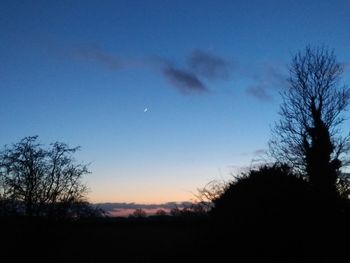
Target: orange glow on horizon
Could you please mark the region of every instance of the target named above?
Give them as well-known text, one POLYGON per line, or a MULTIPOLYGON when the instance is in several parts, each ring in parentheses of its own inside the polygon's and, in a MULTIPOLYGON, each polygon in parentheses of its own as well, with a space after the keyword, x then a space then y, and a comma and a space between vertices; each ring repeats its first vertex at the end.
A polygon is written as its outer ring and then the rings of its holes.
POLYGON ((163 204, 169 202, 184 202, 191 201, 195 200, 195 195, 191 193, 179 194, 170 194, 166 195, 163 193, 158 192, 154 192, 153 194, 146 193, 142 195, 143 194, 131 195, 133 194, 125 195, 118 194, 114 195, 100 195, 91 193, 88 196, 89 201, 93 203, 127 203, 150 204, 163 204))
POLYGON ((112 182, 109 184, 103 184, 95 185, 88 194, 89 201, 93 203, 127 203, 150 204, 161 204, 169 202, 177 202, 192 201, 196 199, 195 194, 197 194, 197 188, 206 184, 201 182, 191 184, 175 182, 174 185, 170 185, 170 181, 168 185, 161 184, 164 182, 156 182, 142 182, 119 184, 116 182, 112 182))

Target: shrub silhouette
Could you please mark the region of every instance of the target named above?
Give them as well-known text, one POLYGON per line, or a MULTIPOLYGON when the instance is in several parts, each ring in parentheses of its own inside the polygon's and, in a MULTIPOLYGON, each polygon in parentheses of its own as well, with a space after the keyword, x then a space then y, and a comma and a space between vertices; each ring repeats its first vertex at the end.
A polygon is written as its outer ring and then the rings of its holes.
POLYGON ((311 210, 312 192, 308 182, 294 174, 289 166, 276 164, 272 166, 265 165, 256 170, 252 170, 228 185, 224 193, 214 201, 214 207, 211 212, 215 219, 231 224, 236 227, 246 226, 251 227, 255 225, 276 225, 293 220, 297 221, 304 218, 311 210))
POLYGON ((147 215, 146 211, 145 211, 141 208, 137 208, 139 209, 135 209, 131 216, 131 217, 136 218, 145 218, 147 215))
POLYGON ((167 212, 166 211, 162 209, 159 209, 157 210, 155 215, 161 217, 167 216, 167 212))
MULTIPOLYGON (((328 199, 311 184, 293 172, 291 168, 286 165, 275 164, 271 166, 265 165, 256 170, 252 170, 227 186, 225 190, 218 198, 213 201, 214 206, 211 212, 215 223, 215 242, 212 246, 219 251, 231 251, 235 247, 235 253, 245 258, 246 262, 253 258, 254 262, 263 259, 269 262, 342 262, 337 260, 346 248, 348 242, 338 242, 348 235, 349 209, 349 199, 328 199)), ((224 254, 223 259, 229 255, 224 254)))

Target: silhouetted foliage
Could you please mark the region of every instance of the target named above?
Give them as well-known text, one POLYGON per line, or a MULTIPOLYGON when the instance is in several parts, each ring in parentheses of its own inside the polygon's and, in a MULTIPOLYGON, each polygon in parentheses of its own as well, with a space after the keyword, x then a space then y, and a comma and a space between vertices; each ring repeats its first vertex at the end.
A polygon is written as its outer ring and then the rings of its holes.
POLYGON ((236 181, 231 182, 221 196, 214 200, 214 207, 211 212, 213 216, 221 220, 228 222, 234 226, 259 224, 267 220, 271 220, 276 223, 277 221, 295 217, 307 212, 310 208, 311 194, 311 190, 309 184, 302 178, 294 174, 291 168, 286 165, 275 164, 271 166, 265 165, 256 170, 252 170, 238 178, 236 181))
POLYGON ((345 199, 350 199, 350 174, 348 173, 340 173, 339 177, 337 178, 337 182, 336 184, 338 193, 339 193, 340 198, 345 199))
POLYGON ((216 241, 213 246, 218 251, 229 251, 221 258, 225 258, 231 254, 231 249, 239 247, 238 252, 242 252, 248 258, 264 258, 271 262, 321 262, 335 262, 340 248, 345 248, 345 244, 338 241, 340 236, 349 234, 347 223, 349 218, 350 206, 349 200, 343 199, 330 199, 314 189, 312 185, 287 165, 278 163, 273 165, 265 165, 259 168, 251 170, 229 184, 223 194, 213 201, 214 206, 210 213, 214 219, 215 227, 214 237, 216 241), (252 255, 256 253, 258 257, 252 255))
POLYGON ((167 214, 165 210, 162 209, 158 209, 160 210, 157 210, 155 215, 158 216, 166 216, 167 214))
POLYGON ((49 148, 45 148, 38 142, 38 136, 32 137, 26 137, 19 142, 10 146, 6 146, 0 153, 1 196, 2 210, 7 212, 2 213, 15 213, 30 216, 77 217, 97 212, 97 210, 89 206, 85 199, 87 188, 81 181, 83 176, 88 173, 87 165, 81 164, 77 164, 72 156, 79 148, 69 148, 66 144, 58 142, 52 143, 49 148))
POLYGON ((203 202, 197 202, 199 203, 194 203, 188 208, 186 209, 188 210, 190 215, 194 217, 203 217, 207 216, 209 210, 211 209, 208 209, 208 204, 203 202))
POLYGON ((342 137, 340 128, 345 119, 344 114, 350 102, 350 89, 346 86, 341 86, 339 82, 343 71, 342 65, 336 61, 334 53, 323 47, 319 48, 306 47, 304 51, 299 53, 294 57, 290 67, 289 88, 282 93, 283 102, 279 113, 281 118, 273 130, 275 137, 270 143, 270 152, 279 161, 287 163, 305 173, 314 187, 325 194, 335 194, 337 180, 341 167, 348 164, 348 156, 350 144, 350 136, 342 137))
POLYGON ((176 217, 182 216, 181 215, 181 210, 180 208, 176 206, 177 207, 172 208, 170 211, 170 215, 176 217))
POLYGON ((170 210, 170 214, 172 217, 186 219, 203 218, 208 216, 208 213, 207 204, 203 204, 199 202, 200 203, 193 203, 189 205, 187 205, 181 208, 177 206, 170 210))
POLYGON ((147 215, 146 211, 142 210, 144 209, 139 208, 137 209, 135 209, 132 215, 132 217, 137 218, 145 218, 147 215))
POLYGON ((198 204, 197 205, 201 206, 203 210, 208 211, 212 209, 213 205, 213 201, 217 200, 226 190, 228 186, 228 183, 222 182, 215 180, 208 182, 203 188, 196 189, 199 191, 196 195, 196 199, 198 200, 198 204))

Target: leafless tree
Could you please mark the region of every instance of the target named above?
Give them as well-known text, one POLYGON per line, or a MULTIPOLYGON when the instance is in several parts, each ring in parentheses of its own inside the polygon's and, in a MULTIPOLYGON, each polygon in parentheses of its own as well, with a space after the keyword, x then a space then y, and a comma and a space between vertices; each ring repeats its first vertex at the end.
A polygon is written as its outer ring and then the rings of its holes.
POLYGON ((213 180, 208 183, 202 188, 197 189, 198 193, 195 196, 197 201, 197 205, 202 207, 205 211, 209 211, 211 210, 213 206, 213 202, 216 200, 224 193, 228 186, 228 183, 222 182, 224 181, 213 180))
POLYGON ((83 175, 88 173, 87 165, 81 164, 76 164, 73 155, 79 148, 69 148, 66 144, 58 142, 51 144, 48 149, 43 148, 37 141, 38 137, 34 136, 32 137, 26 137, 19 142, 9 147, 5 147, 0 154, 0 173, 2 176, 2 198, 18 205, 17 210, 23 209, 23 213, 30 216, 35 215, 50 215, 56 213, 63 215, 84 202, 87 191, 87 187, 81 182, 83 175))
POLYGON ((146 211, 145 211, 141 208, 137 208, 139 209, 135 209, 132 215, 132 217, 139 218, 145 218, 147 215, 146 211))
POLYGON ((273 130, 273 138, 270 142, 270 153, 279 161, 290 164, 307 175, 312 184, 322 191, 334 191, 340 168, 349 164, 347 157, 349 152, 350 140, 349 135, 344 137, 341 128, 345 120, 344 114, 349 104, 350 94, 350 89, 346 86, 341 85, 340 80, 343 70, 342 65, 338 63, 333 52, 324 47, 308 47, 295 55, 290 66, 289 87, 282 94, 283 103, 280 108, 280 120, 276 124, 273 130))

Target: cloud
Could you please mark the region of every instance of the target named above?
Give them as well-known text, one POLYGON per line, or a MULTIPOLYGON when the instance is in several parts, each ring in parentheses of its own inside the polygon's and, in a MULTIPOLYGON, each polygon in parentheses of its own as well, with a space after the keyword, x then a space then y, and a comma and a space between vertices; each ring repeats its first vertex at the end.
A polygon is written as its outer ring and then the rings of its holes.
POLYGON ((208 92, 208 90, 204 83, 193 73, 189 71, 172 67, 166 67, 162 70, 164 75, 172 85, 176 87, 180 92, 184 94, 195 93, 199 93, 208 92))
POLYGON ((268 102, 273 101, 273 94, 277 92, 286 88, 288 84, 287 79, 286 68, 282 66, 277 67, 269 65, 260 70, 253 70, 254 74, 249 78, 252 80, 252 84, 247 87, 245 91, 247 95, 251 96, 261 101, 268 102))
POLYGON ((127 216, 131 214, 137 209, 143 209, 149 215, 155 214, 157 210, 161 209, 166 211, 167 212, 177 207, 180 208, 189 207, 194 203, 188 202, 166 202, 168 203, 158 204, 147 204, 125 203, 99 203, 94 205, 102 209, 107 212, 112 216, 123 216, 121 217, 127 216))
POLYGON ((190 94, 197 94, 210 91, 203 79, 211 81, 220 80, 228 80, 231 75, 232 66, 229 61, 215 54, 196 49, 187 56, 185 65, 181 67, 175 65, 174 61, 171 61, 163 57, 158 56, 154 56, 149 60, 169 82, 183 94, 187 95, 190 94))
POLYGON ((82 47, 74 49, 71 53, 73 57, 77 58, 77 59, 86 61, 100 64, 105 67, 109 69, 120 69, 123 65, 123 64, 120 59, 116 56, 108 52, 97 46, 90 46, 86 47, 82 47))
POLYGON ((231 63, 227 60, 215 54, 203 51, 198 49, 193 51, 186 61, 190 69, 197 74, 201 76, 210 80, 228 80, 231 74, 232 67, 231 63))
POLYGON ((250 96, 251 96, 261 101, 263 101, 268 102, 273 100, 273 98, 271 94, 267 91, 266 86, 258 85, 254 86, 251 86, 246 89, 246 93, 250 96))
POLYGON ((204 80, 214 81, 215 80, 228 80, 231 74, 231 63, 225 59, 217 55, 197 49, 192 52, 187 57, 186 63, 182 66, 176 65, 175 61, 170 60, 160 56, 153 56, 147 59, 145 58, 138 58, 134 59, 128 58, 121 59, 120 57, 115 55, 96 45, 90 45, 76 48, 70 51, 70 56, 84 62, 96 63, 101 65, 108 69, 114 70, 125 69, 142 68, 146 70, 153 69, 158 74, 162 76, 174 87, 182 94, 186 95, 197 94, 201 94, 209 92, 207 85, 204 80))
POLYGON ((209 90, 202 80, 193 72, 191 70, 184 68, 180 68, 176 66, 174 62, 170 60, 163 57, 157 56, 153 56, 148 60, 148 64, 150 65, 158 72, 174 87, 182 94, 187 95, 194 94, 198 94, 202 93, 209 92, 209 90))

